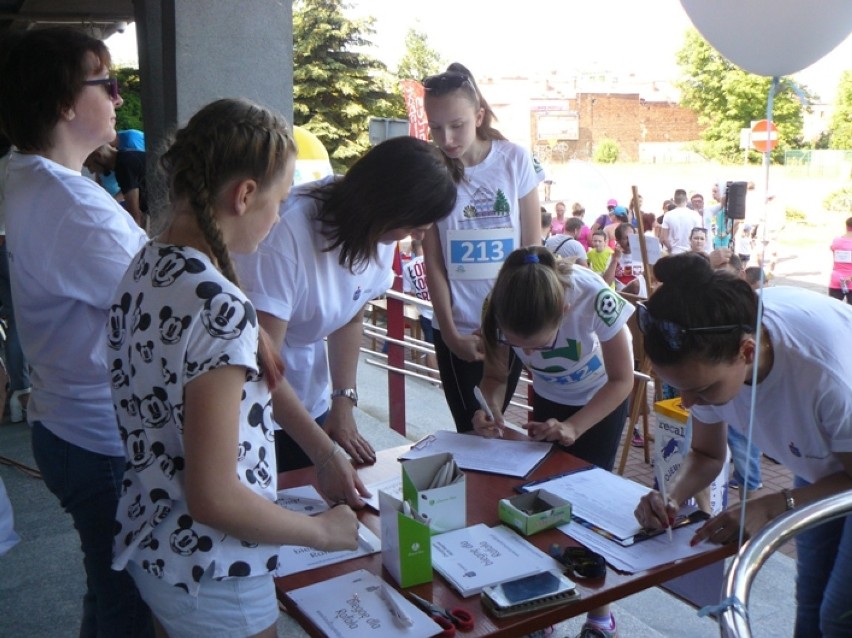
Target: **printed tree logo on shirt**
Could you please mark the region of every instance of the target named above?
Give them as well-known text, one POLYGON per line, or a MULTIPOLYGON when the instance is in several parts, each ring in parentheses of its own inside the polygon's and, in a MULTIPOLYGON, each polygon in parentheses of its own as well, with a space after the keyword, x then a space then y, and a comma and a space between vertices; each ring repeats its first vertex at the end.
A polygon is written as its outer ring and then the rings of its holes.
POLYGON ((507 216, 510 212, 510 204, 504 192, 500 189, 498 189, 496 195, 493 206, 494 212, 500 215, 507 216))

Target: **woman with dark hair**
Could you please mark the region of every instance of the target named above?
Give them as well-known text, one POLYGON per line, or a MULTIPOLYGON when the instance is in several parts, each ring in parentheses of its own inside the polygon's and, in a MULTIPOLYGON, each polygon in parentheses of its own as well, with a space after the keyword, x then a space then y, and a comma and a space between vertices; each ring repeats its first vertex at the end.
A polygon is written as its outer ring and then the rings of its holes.
POLYGON ((29 31, 9 46, 0 69, 0 122, 15 148, 9 160, 6 187, 6 236, 15 313, 21 345, 32 370, 32 389, 26 416, 32 427, 33 455, 47 485, 72 517, 81 542, 87 581, 80 636, 117 636, 148 635, 152 630, 150 615, 128 573, 110 569, 114 520, 126 461, 109 388, 123 380, 122 372, 108 369, 103 335, 112 296, 128 265, 147 238, 128 214, 95 182, 81 175, 82 164, 93 150, 115 138, 115 111, 122 103, 116 79, 109 76, 110 54, 102 42, 75 30, 55 28, 29 31))
MULTIPOLYGON (((645 305, 638 305, 638 318, 646 349, 658 378, 679 390, 684 406, 692 411, 693 429, 691 449, 668 492, 667 503, 654 491, 642 499, 636 510, 637 521, 645 527, 666 527, 680 505, 719 475, 727 453, 726 424, 747 435, 750 428, 755 445, 795 473, 794 488, 747 500, 743 537, 751 537, 767 523, 790 509, 852 489, 852 357, 848 348, 838 346, 852 326, 852 307, 810 291, 786 286, 761 289, 762 313, 758 306, 758 297, 746 281, 724 271, 713 270, 706 258, 694 252, 661 259, 655 266, 655 276, 661 283, 645 305)), ((797 536, 797 603, 796 636, 852 636, 850 605, 852 586, 852 516, 822 524, 797 536)), ((705 540, 715 543, 736 543, 740 532, 739 506, 721 513, 697 530, 692 544, 705 540)))
MULTIPOLYGON (((478 332, 483 302, 495 280, 500 267, 511 251, 522 246, 541 245, 538 185, 542 178, 528 150, 508 141, 493 125, 494 113, 480 92, 470 71, 460 64, 453 63, 446 72, 423 79, 424 105, 433 141, 461 172, 457 202, 452 212, 429 232, 424 244, 425 260, 434 312, 436 354, 444 392, 458 432, 469 431, 478 404, 472 391, 482 377, 482 343, 478 332)), ((514 357, 502 407, 507 405, 515 389, 521 369, 520 362, 514 357)))
MULTIPOLYGON (((267 330, 286 364, 286 381, 274 392, 274 414, 287 433, 275 433, 280 468, 304 467, 312 461, 322 468, 327 460, 305 457, 302 433, 316 421, 358 464, 375 461, 374 447, 358 432, 352 411, 357 402, 356 375, 364 306, 389 288, 393 280, 392 262, 397 241, 409 236, 417 240, 452 209, 457 195, 449 164, 437 149, 425 142, 409 137, 389 138, 366 153, 341 177, 331 177, 295 188, 281 208, 281 219, 255 254, 235 258, 243 286, 258 311, 260 323, 267 330)), ((362 504, 353 491, 346 496, 352 505, 362 504)), ((343 457, 332 453, 339 463, 343 457)))

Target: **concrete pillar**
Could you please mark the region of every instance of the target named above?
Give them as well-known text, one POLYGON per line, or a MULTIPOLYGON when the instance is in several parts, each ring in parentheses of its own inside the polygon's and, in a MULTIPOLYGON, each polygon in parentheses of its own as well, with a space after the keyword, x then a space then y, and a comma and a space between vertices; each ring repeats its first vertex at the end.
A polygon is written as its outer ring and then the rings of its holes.
POLYGON ((199 108, 216 99, 226 97, 245 97, 278 110, 291 122, 293 109, 293 61, 292 0, 252 0, 248 2, 228 2, 220 0, 134 0, 142 93, 142 104, 149 163, 149 189, 153 206, 163 195, 151 170, 165 134, 184 124, 199 108))

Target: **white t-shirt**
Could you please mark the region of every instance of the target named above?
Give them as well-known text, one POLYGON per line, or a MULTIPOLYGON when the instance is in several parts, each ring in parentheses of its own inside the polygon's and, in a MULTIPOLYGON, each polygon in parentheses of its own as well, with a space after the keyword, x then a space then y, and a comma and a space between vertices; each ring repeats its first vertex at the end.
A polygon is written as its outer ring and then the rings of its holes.
POLYGON ((274 502, 277 488, 271 397, 267 384, 257 373, 258 326, 255 310, 242 292, 213 266, 207 256, 195 249, 151 242, 139 254, 120 283, 111 308, 107 343, 113 378, 112 395, 128 462, 116 515, 113 569, 123 569, 129 560, 171 584, 186 588, 193 596, 198 590, 198 577, 214 564, 213 578, 258 575, 276 569, 278 545, 248 543, 193 520, 188 511, 185 492, 184 393, 186 384, 209 371, 229 364, 247 368, 239 414, 239 435, 237 441, 237 477, 251 490, 274 502))
POLYGON ((480 326, 483 302, 490 291, 501 265, 512 251, 521 246, 521 234, 519 200, 538 187, 541 174, 536 172, 530 153, 520 146, 504 140, 495 140, 488 155, 479 165, 465 168, 465 179, 459 184, 456 206, 448 216, 436 223, 439 234, 450 286, 453 318, 457 329, 461 334, 470 334, 480 326))
POLYGON ((689 237, 693 228, 698 227, 702 227, 703 222, 701 216, 694 211, 689 209, 685 207, 679 207, 665 213, 662 224, 662 228, 669 230, 668 240, 671 247, 670 254, 676 254, 689 251, 690 247, 689 237))
POLYGON ((565 405, 585 405, 607 381, 600 342, 611 340, 620 331, 634 311, 633 307, 609 287, 600 276, 585 267, 573 267, 571 278, 573 286, 566 291, 565 300, 570 309, 563 314, 563 321, 558 333, 555 349, 547 351, 536 351, 528 355, 518 348, 513 348, 516 354, 531 372, 535 391, 544 398, 565 405))
POLYGON ((28 406, 28 421, 39 421, 57 437, 94 453, 122 457, 125 451, 119 437, 110 392, 110 373, 103 336, 115 288, 146 237, 127 212, 91 179, 41 156, 12 152, 6 192, 6 232, 15 313, 21 344, 31 368, 32 393, 28 406))
MULTIPOLYGON (((811 482, 843 469, 835 454, 852 452, 852 357, 848 348, 841 346, 852 330, 852 307, 820 294, 793 287, 773 287, 763 289, 764 310, 763 321, 770 334, 774 356, 773 366, 767 377, 758 385, 753 436, 755 445, 767 455, 778 460, 795 474, 811 482)), ((696 418, 706 423, 725 422, 746 435, 748 428, 752 387, 745 385, 733 400, 723 406, 693 406, 692 411, 696 418)))
MULTIPOLYGON (((424 257, 421 255, 402 262, 403 286, 403 291, 422 300, 431 301, 428 288, 425 270, 424 257)), ((433 311, 431 307, 417 306, 421 315, 431 321, 433 317, 433 311)))
POLYGON ((253 255, 233 255, 241 284, 256 308, 288 323, 285 341, 281 351, 286 366, 285 377, 314 419, 328 410, 330 403, 330 380, 324 339, 351 321, 369 300, 384 294, 393 282, 392 265, 396 242, 380 245, 378 261, 370 263, 353 273, 339 264, 339 250, 325 251, 328 242, 320 231, 320 223, 315 217, 322 202, 308 195, 310 189, 329 182, 333 177, 294 188, 280 210, 280 220, 253 255))

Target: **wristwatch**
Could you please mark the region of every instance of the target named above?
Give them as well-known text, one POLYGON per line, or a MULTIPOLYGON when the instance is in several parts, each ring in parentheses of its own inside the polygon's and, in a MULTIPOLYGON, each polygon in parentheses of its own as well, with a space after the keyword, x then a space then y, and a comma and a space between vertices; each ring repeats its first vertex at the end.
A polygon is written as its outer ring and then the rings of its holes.
POLYGON ((786 507, 787 511, 794 509, 796 505, 795 500, 790 489, 784 489, 780 490, 785 499, 786 507))
POLYGON ((331 401, 338 397, 345 397, 351 400, 356 407, 358 404, 358 394, 356 388, 344 388, 333 390, 331 394, 331 401))

